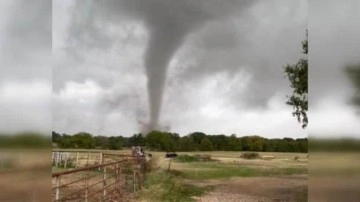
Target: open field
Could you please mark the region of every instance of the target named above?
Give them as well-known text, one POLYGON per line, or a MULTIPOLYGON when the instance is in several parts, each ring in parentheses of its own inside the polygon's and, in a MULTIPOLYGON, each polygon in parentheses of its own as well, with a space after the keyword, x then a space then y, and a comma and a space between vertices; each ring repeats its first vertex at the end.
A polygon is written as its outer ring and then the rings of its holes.
MULTIPOLYGON (((273 159, 266 160, 261 158, 249 160, 240 158, 241 152, 235 152, 215 151, 213 152, 178 152, 178 156, 187 155, 191 156, 200 155, 207 155, 211 157, 211 161, 206 161, 180 162, 177 158, 170 160, 165 157, 165 152, 147 152, 152 154, 151 161, 153 172, 148 175, 143 190, 138 193, 134 201, 219 201, 223 202, 232 201, 286 201, 290 202, 295 201, 307 201, 307 193, 308 161, 307 154, 303 153, 279 153, 259 152, 260 156, 272 156, 273 159), (170 172, 167 172, 170 167, 170 172)), ((87 152, 95 152, 90 154, 95 159, 99 156, 98 152, 118 154, 130 154, 130 150, 113 151, 109 150, 71 150, 71 152, 80 152, 79 158, 86 159, 89 154, 87 152)), ((99 160, 92 160, 95 162, 99 160)))
POLYGON ((338 201, 355 202, 359 201, 360 195, 360 153, 356 152, 312 152, 310 160, 309 171, 310 178, 309 183, 309 200, 312 201, 322 202, 331 201, 338 201))
POLYGON ((49 150, 31 149, 9 149, 5 150, 0 150, 0 201, 30 201, 28 200, 43 202, 51 200, 51 195, 49 192, 49 170, 51 166, 48 161, 52 159, 49 154, 49 150))
MULTIPOLYGON (((207 162, 198 161, 192 162, 179 162, 175 159, 171 160, 164 158, 164 152, 151 152, 153 157, 160 170, 167 170, 170 162, 170 173, 176 181, 184 185, 189 185, 204 188, 205 192, 190 198, 196 201, 277 201, 307 201, 307 167, 308 163, 307 154, 293 153, 258 153, 262 156, 272 156, 275 158, 270 160, 258 159, 248 160, 240 158, 241 152, 179 152, 178 155, 210 155, 212 160, 207 162), (293 159, 298 156, 297 160, 293 159)), ((152 200, 147 199, 143 201, 156 201, 158 198, 152 200)))

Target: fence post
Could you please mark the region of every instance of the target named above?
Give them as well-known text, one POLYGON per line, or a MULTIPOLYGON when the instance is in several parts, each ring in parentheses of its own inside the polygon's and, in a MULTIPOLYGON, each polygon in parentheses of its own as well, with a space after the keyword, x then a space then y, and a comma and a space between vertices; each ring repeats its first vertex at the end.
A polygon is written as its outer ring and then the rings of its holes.
POLYGON ((90 153, 88 153, 86 166, 89 166, 89 163, 90 153))
POLYGON ((64 168, 66 168, 67 164, 68 157, 68 153, 64 153, 65 157, 64 168))
MULTIPOLYGON (((100 156, 99 164, 102 165, 103 163, 103 154, 101 151, 100 156)), ((99 171, 101 171, 101 165, 99 168, 99 171)))
POLYGON ((138 181, 137 187, 139 190, 142 189, 142 183, 141 174, 139 170, 136 171, 137 177, 137 183, 138 181))
MULTIPOLYGON (((55 160, 54 156, 54 152, 52 150, 52 165, 56 162, 53 160, 55 160)), ((2 166, 2 161, 0 161, 0 166, 2 166)), ((2 155, 1 153, 0 156, 0 160, 2 156, 2 155)))
POLYGON ((137 185, 136 178, 136 171, 134 170, 133 174, 134 174, 133 178, 134 188, 134 194, 136 191, 136 183, 137 185))
POLYGON ((88 202, 88 171, 90 170, 86 170, 85 173, 85 202, 88 202))
POLYGON ((127 164, 128 163, 127 160, 124 166, 125 180, 125 188, 128 189, 128 175, 127 171, 128 173, 127 164))
POLYGON ((55 155, 55 166, 58 167, 59 156, 59 152, 56 152, 55 155))
POLYGON ((58 176, 56 176, 56 191, 55 200, 59 200, 60 198, 60 177, 61 179, 60 175, 58 176))
POLYGON ((115 176, 115 190, 118 190, 119 174, 120 176, 119 171, 119 163, 116 163, 116 167, 115 174, 116 178, 115 176))
POLYGON ((107 194, 106 191, 106 181, 107 177, 106 179, 106 173, 107 171, 106 166, 103 166, 103 198, 105 202, 106 194, 107 194))
POLYGON ((78 162, 79 156, 79 152, 77 152, 76 155, 76 160, 75 167, 78 167, 78 162))

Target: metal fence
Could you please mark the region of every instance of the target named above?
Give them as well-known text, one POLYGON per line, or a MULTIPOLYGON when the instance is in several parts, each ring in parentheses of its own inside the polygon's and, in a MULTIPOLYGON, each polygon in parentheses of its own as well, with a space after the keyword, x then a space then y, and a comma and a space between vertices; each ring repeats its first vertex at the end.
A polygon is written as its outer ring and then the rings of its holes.
POLYGON ((124 159, 108 163, 104 163, 66 171, 62 172, 52 173, 52 179, 53 201, 83 201, 87 202, 94 201, 125 201, 126 195, 139 189, 141 189, 141 184, 143 180, 143 172, 142 172, 145 159, 137 157, 129 158, 130 157, 124 159))

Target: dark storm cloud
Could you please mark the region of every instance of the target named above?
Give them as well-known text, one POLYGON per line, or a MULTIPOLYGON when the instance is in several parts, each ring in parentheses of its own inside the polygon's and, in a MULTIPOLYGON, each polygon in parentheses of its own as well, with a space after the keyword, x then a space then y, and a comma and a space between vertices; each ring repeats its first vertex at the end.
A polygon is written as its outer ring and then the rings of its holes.
POLYGON ((94 30, 96 24, 93 16, 94 4, 96 2, 104 19, 110 18, 109 13, 114 16, 119 18, 124 17, 132 17, 143 22, 148 32, 148 44, 145 53, 144 60, 148 82, 148 89, 150 112, 150 127, 153 128, 157 127, 162 104, 164 87, 167 75, 167 68, 170 61, 177 50, 183 43, 187 35, 199 28, 205 23, 212 20, 220 20, 224 17, 248 7, 251 1, 227 1, 220 3, 216 1, 154 1, 150 2, 138 1, 108 1, 104 2, 90 1, 85 4, 76 4, 75 7, 81 12, 75 12, 73 19, 74 23, 70 25, 70 39, 75 39, 76 43, 86 44, 93 48, 98 48, 97 44, 108 44, 105 38, 98 37, 101 32, 94 30), (84 27, 87 29, 81 29, 82 26, 78 26, 79 20, 84 27), (86 35, 86 33, 93 33, 95 34, 86 35), (87 40, 83 37, 88 36, 87 40))
POLYGON ((180 60, 185 60, 189 58, 195 58, 195 63, 188 66, 180 64, 179 76, 186 82, 187 79, 199 79, 199 77, 205 77, 217 72, 227 71, 230 74, 237 74, 241 69, 251 74, 252 80, 248 88, 248 94, 244 97, 242 93, 237 94, 235 89, 233 99, 244 102, 251 107, 265 107, 268 100, 278 91, 289 91, 288 82, 284 77, 283 68, 287 63, 294 64, 302 56, 301 51, 301 41, 305 39, 306 21, 306 7, 303 2, 297 1, 282 7, 280 1, 278 5, 270 2, 262 2, 255 5, 254 8, 247 12, 247 15, 223 22, 210 24, 191 40, 192 46, 186 50, 189 54, 185 54, 180 60))
MULTIPOLYGON (((106 93, 97 97, 99 105, 95 110, 103 112, 119 112, 126 116, 149 117, 150 113, 147 109, 146 82, 147 78, 150 85, 149 94, 154 96, 150 104, 154 110, 152 114, 154 120, 158 120, 163 94, 165 98, 162 114, 167 120, 160 118, 160 122, 168 122, 175 130, 180 125, 174 125, 169 115, 180 109, 183 118, 198 122, 203 126, 207 124, 193 118, 202 102, 206 102, 207 97, 198 97, 191 87, 197 86, 199 91, 203 82, 211 88, 225 92, 212 92, 222 96, 220 103, 227 103, 230 108, 236 106, 235 110, 252 110, 256 107, 263 106, 267 107, 270 99, 278 92, 284 99, 280 102, 285 102, 288 83, 284 76, 282 67, 289 63, 295 63, 301 56, 301 41, 305 38, 306 22, 306 2, 302 1, 289 2, 285 1, 176 1, 155 0, 151 1, 110 0, 106 1, 93 1, 94 7, 76 2, 71 9, 69 24, 64 35, 66 48, 55 50, 56 61, 54 70, 55 74, 54 81, 55 92, 59 92, 68 81, 83 83, 88 79, 96 81, 106 93), (226 78, 231 82, 231 87, 218 88, 217 85, 228 85, 226 78), (137 86, 132 90, 125 90, 121 86, 137 86), (216 85, 208 84, 212 80, 218 80, 216 85), (75 52, 78 58, 71 56, 75 52), (190 103, 196 99, 196 104, 190 103), (124 80, 124 73, 128 78, 124 80), (91 33, 95 29, 95 35, 91 33), (236 86, 242 86, 239 90, 236 86), (184 102, 190 105, 184 106, 184 102)), ((127 123, 136 120, 130 119, 127 123)))

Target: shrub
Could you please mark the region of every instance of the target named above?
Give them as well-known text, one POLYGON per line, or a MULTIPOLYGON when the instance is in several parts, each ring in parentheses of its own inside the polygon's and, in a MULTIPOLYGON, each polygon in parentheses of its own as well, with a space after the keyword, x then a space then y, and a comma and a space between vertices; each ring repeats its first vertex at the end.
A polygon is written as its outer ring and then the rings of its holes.
POLYGON ((166 172, 158 170, 158 171, 150 173, 145 180, 143 189, 139 193, 139 197, 148 201, 152 201, 156 202, 161 201, 190 201, 194 201, 192 197, 201 195, 205 192, 210 190, 210 187, 199 187, 192 185, 188 184, 184 184, 180 181, 171 173, 166 172))
POLYGON ((258 153, 254 152, 245 152, 247 153, 242 153, 240 157, 240 158, 249 159, 255 159, 260 158, 260 155, 258 153))
POLYGON ((160 160, 156 157, 151 157, 149 160, 144 163, 144 171, 147 173, 149 173, 157 169, 158 169, 158 160, 160 160))

